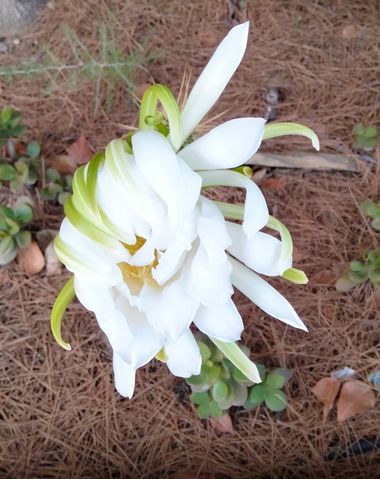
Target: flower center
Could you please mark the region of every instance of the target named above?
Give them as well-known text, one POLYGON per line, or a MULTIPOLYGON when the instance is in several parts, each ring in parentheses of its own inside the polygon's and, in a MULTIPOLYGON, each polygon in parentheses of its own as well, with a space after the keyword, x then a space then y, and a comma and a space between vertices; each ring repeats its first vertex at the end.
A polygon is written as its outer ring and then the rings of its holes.
MULTIPOLYGON (((151 264, 143 266, 138 266, 132 265, 126 262, 117 263, 120 269, 121 269, 124 281, 129 285, 134 284, 136 289, 141 289, 146 282, 157 287, 157 283, 153 277, 152 273, 152 269, 156 267, 158 263, 157 253, 155 250, 155 258, 151 264)), ((123 244, 126 249, 133 255, 144 245, 146 241, 144 238, 137 236, 135 244, 131 245, 127 244, 123 244)))

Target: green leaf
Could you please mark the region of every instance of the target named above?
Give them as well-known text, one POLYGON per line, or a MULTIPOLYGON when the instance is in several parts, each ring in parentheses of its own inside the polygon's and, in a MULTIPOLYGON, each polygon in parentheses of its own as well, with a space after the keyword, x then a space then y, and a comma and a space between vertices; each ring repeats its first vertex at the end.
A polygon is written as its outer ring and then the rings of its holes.
POLYGON ((206 403, 197 407, 197 414, 200 419, 207 419, 210 415, 210 403, 206 403))
POLYGON ((273 374, 280 375, 284 378, 285 384, 289 381, 293 374, 292 370, 287 368, 283 368, 279 367, 281 368, 277 368, 272 371, 273 374))
POLYGON ((33 216, 33 211, 31 207, 29 205, 25 204, 19 204, 14 210, 15 216, 18 221, 23 225, 27 223, 32 220, 33 216))
POLYGON ((278 412, 283 411, 286 407, 286 396, 284 392, 280 390, 274 390, 266 389, 265 392, 265 403, 268 408, 272 411, 274 412, 278 412))
POLYGON ((2 122, 5 125, 7 125, 11 119, 14 111, 12 108, 8 107, 3 107, 0 114, 2 122))
POLYGON ((30 158, 37 158, 40 154, 41 149, 39 144, 37 141, 33 141, 29 143, 27 147, 27 151, 30 158))
POLYGON ((4 218, 4 220, 7 225, 7 229, 10 235, 14 236, 15 235, 19 232, 20 228, 18 222, 9 218, 4 218))
POLYGON ((16 257, 17 253, 17 248, 16 244, 14 240, 11 236, 8 236, 1 240, 0 241, 0 265, 5 265, 9 263, 16 257))
POLYGON ((203 342, 198 340, 197 343, 200 350, 200 352, 202 359, 203 364, 211 358, 211 350, 208 346, 208 345, 203 342))
POLYGON ((255 403, 258 405, 262 403, 264 401, 265 397, 265 393, 266 389, 264 385, 260 384, 259 384, 252 387, 249 392, 248 399, 250 402, 255 403))
POLYGON ((219 417, 223 416, 224 412, 220 407, 218 403, 214 400, 212 400, 211 402, 210 400, 209 407, 210 415, 213 417, 219 417))
POLYGON ((14 212, 11 208, 3 206, 0 206, 0 215, 4 217, 4 218, 15 219, 16 217, 14 212))
POLYGON ((211 390, 211 393, 214 400, 218 402, 224 400, 228 397, 229 391, 228 385, 223 381, 220 378, 213 386, 211 390))
POLYGON ((51 315, 51 329, 54 337, 57 343, 63 348, 69 351, 71 350, 71 346, 62 339, 61 332, 61 324, 63 316, 68 306, 75 297, 74 282, 74 277, 72 276, 65 284, 59 293, 54 303, 51 315))
POLYGON ((267 375, 267 377, 265 383, 266 386, 273 389, 281 389, 284 385, 286 381, 286 379, 281 375, 272 372, 267 375))
POLYGON ((58 202, 63 206, 67 198, 72 194, 69 192, 62 191, 58 193, 58 202))
POLYGON ((190 396, 191 401, 196 405, 200 405, 207 404, 210 402, 210 397, 208 392, 194 392, 196 393, 192 393, 190 396))
POLYGON ((218 365, 211 365, 213 366, 207 365, 203 365, 201 369, 202 376, 203 374, 206 379, 206 382, 210 385, 214 384, 219 378, 221 374, 221 367, 218 365))
POLYGON ((376 218, 371 221, 371 225, 373 229, 380 231, 380 218, 376 218))
POLYGON ((308 279, 305 273, 301 270, 294 268, 290 268, 288 269, 282 273, 281 277, 295 284, 298 284, 303 285, 308 283, 308 279))
POLYGON ((15 168, 11 165, 5 164, 1 164, 0 167, 0 180, 3 181, 9 181, 15 178, 16 172, 15 168))
POLYGON ((48 168, 46 172, 46 175, 47 179, 53 182, 59 181, 61 178, 61 177, 60 173, 56 170, 52 168, 48 168))
POLYGON ((209 388, 208 381, 207 383, 207 378, 205 374, 200 374, 198 375, 194 375, 188 378, 186 378, 186 382, 191 385, 199 386, 203 385, 207 385, 207 389, 209 388))
POLYGON ((31 241, 31 235, 30 231, 27 231, 23 230, 25 231, 20 231, 15 237, 17 244, 20 248, 24 248, 28 247, 31 241))

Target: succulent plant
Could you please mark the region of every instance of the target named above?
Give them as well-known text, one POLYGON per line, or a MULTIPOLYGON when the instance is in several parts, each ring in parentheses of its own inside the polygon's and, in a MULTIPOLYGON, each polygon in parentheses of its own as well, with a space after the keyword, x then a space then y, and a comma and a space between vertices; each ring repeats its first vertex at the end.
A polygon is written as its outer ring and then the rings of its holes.
POLYGON ((43 188, 42 193, 43 198, 49 201, 58 201, 62 205, 63 205, 67 197, 71 195, 72 191, 72 176, 68 175, 62 175, 54 169, 48 168, 46 174, 48 182, 46 187, 43 188))
MULTIPOLYGON (((336 281, 336 286, 337 290, 343 292, 347 292, 355 286, 364 282, 369 279, 377 289, 380 289, 380 248, 367 252, 363 260, 355 260, 350 262, 348 271, 336 281)), ((364 201, 361 205, 361 211, 367 216, 372 217, 371 226, 376 230, 380 231, 380 202, 376 203, 369 201, 364 201)))
POLYGON ((0 181, 4 181, 9 182, 10 188, 17 191, 21 189, 24 185, 29 186, 37 182, 38 176, 40 145, 35 141, 31 141, 27 147, 27 156, 22 156, 12 163, 8 162, 3 162, 0 166, 0 181))
POLYGON ((24 229, 25 225, 31 221, 33 216, 33 212, 31 206, 25 203, 21 203, 13 208, 2 206, 0 206, 0 265, 4 265, 9 263, 16 257, 18 248, 25 248, 30 244, 31 238, 31 232, 24 229))
MULTIPOLYGON (((201 352, 202 360, 201 374, 185 379, 190 386, 192 391, 190 398, 196 408, 198 416, 202 419, 223 416, 233 406, 244 406, 247 410, 256 407, 264 401, 270 410, 279 411, 286 408, 285 395, 281 389, 290 377, 290 370, 281 368, 267 374, 264 365, 257 365, 263 383, 255 385, 240 372, 216 347, 207 337, 201 335, 196 339, 201 352)), ((248 348, 240 346, 244 353, 248 356, 250 352, 248 348)))
POLYGON ((20 113, 9 107, 4 107, 0 112, 0 147, 4 145, 8 142, 8 139, 17 137, 25 131, 25 126, 21 124, 21 117, 20 113))
POLYGON ((358 149, 369 151, 373 150, 376 146, 378 142, 378 137, 379 131, 377 125, 367 125, 362 123, 358 123, 354 128, 354 147, 358 149))

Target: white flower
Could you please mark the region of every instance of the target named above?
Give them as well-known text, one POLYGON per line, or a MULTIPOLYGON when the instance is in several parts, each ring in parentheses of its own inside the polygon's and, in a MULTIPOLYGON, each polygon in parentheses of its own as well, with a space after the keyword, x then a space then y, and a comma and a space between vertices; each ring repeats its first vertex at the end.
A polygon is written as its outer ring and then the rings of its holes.
MULTIPOLYGON (((297 328, 306 329, 299 317, 285 298, 256 273, 271 276, 280 275, 301 283, 305 277, 291 266, 292 245, 289 234, 282 224, 269 216, 267 205, 259 188, 243 174, 229 170, 245 163, 258 149, 264 136, 271 137, 295 132, 292 126, 266 129, 264 120, 260 118, 240 118, 227 121, 196 140, 182 146, 197 125, 217 100, 242 59, 247 44, 248 22, 232 29, 220 45, 195 84, 181 113, 169 90, 161 85, 152 86, 143 97, 140 114, 140 130, 127 141, 115 140, 108 145, 104 154, 96 155, 89 164, 77 170, 73 183, 73 195, 65 204, 66 215, 55 243, 58 257, 75 276, 65 286, 58 297, 52 313, 52 330, 58 342, 69 350, 60 335, 60 323, 64 310, 75 294, 83 305, 95 314, 112 347, 116 389, 124 396, 132 397, 135 381, 135 371, 158 355, 174 375, 184 377, 199 374, 201 365, 200 351, 190 329, 192 324, 212 339, 218 346, 252 381, 261 382, 257 370, 234 342, 239 340, 243 327, 242 319, 231 298, 234 285, 267 313, 297 328), (246 188, 245 206, 213 202, 201 195, 202 187, 220 185, 246 188), (282 241, 260 231, 265 226, 278 230, 282 241), (157 101, 162 103, 167 118, 168 128, 157 110, 157 101), (224 217, 243 221, 239 224, 226 221, 224 217)), ((307 128, 296 131, 315 139, 307 128)))

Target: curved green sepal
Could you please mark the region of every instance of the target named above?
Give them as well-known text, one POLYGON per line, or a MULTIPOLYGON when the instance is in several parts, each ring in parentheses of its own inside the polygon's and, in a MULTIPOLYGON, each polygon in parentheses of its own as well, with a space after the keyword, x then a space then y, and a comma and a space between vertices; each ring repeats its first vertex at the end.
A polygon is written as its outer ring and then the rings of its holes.
POLYGON ((160 348, 162 349, 155 355, 155 358, 161 362, 166 362, 168 359, 168 357, 166 353, 164 348, 160 348))
MULTIPOLYGON (((160 123, 157 108, 158 101, 160 102, 165 112, 168 121, 171 140, 175 149, 179 149, 181 140, 180 137, 180 111, 177 103, 171 91, 167 86, 160 84, 156 84, 149 87, 144 94, 141 102, 139 118, 139 130, 150 129, 155 129, 160 123)), ((158 128, 163 132, 162 128, 158 128)))
POLYGON ((291 236, 289 231, 284 224, 274 217, 269 215, 269 220, 266 226, 276 231, 280 234, 281 238, 281 260, 286 261, 292 257, 293 251, 293 244, 291 236))
POLYGON ((100 166, 102 165, 105 160, 105 153, 103 152, 95 155, 88 164, 86 182, 88 199, 89 199, 90 206, 93 211, 97 211, 96 192, 96 186, 97 178, 100 166))
POLYGON ((283 278, 293 283, 303 285, 301 284, 306 284, 308 283, 308 279, 305 273, 301 270, 293 268, 289 268, 282 274, 282 278, 283 278))
POLYGON ((309 138, 314 148, 319 151, 320 147, 319 139, 313 130, 301 124, 289 122, 283 122, 279 123, 267 123, 264 128, 264 133, 263 140, 284 136, 291 135, 300 135, 309 138))
POLYGON ((251 167, 247 166, 238 166, 240 167, 233 168, 232 172, 233 171, 240 173, 249 178, 251 178, 253 174, 253 171, 251 167))
POLYGON ((209 337, 210 339, 225 356, 250 380, 255 383, 262 383, 260 376, 257 366, 248 358, 236 343, 232 342, 224 342, 212 337, 209 337))
POLYGON ((244 205, 240 204, 232 204, 224 202, 217 201, 213 201, 214 204, 220 209, 223 214, 225 218, 230 219, 239 220, 243 220, 244 218, 244 205))
POLYGON ((74 277, 72 276, 65 284, 59 293, 56 299, 52 310, 51 317, 51 330, 55 340, 60 346, 66 350, 70 351, 71 347, 69 343, 67 343, 62 339, 61 332, 61 324, 63 316, 68 306, 75 297, 74 282, 74 277))

